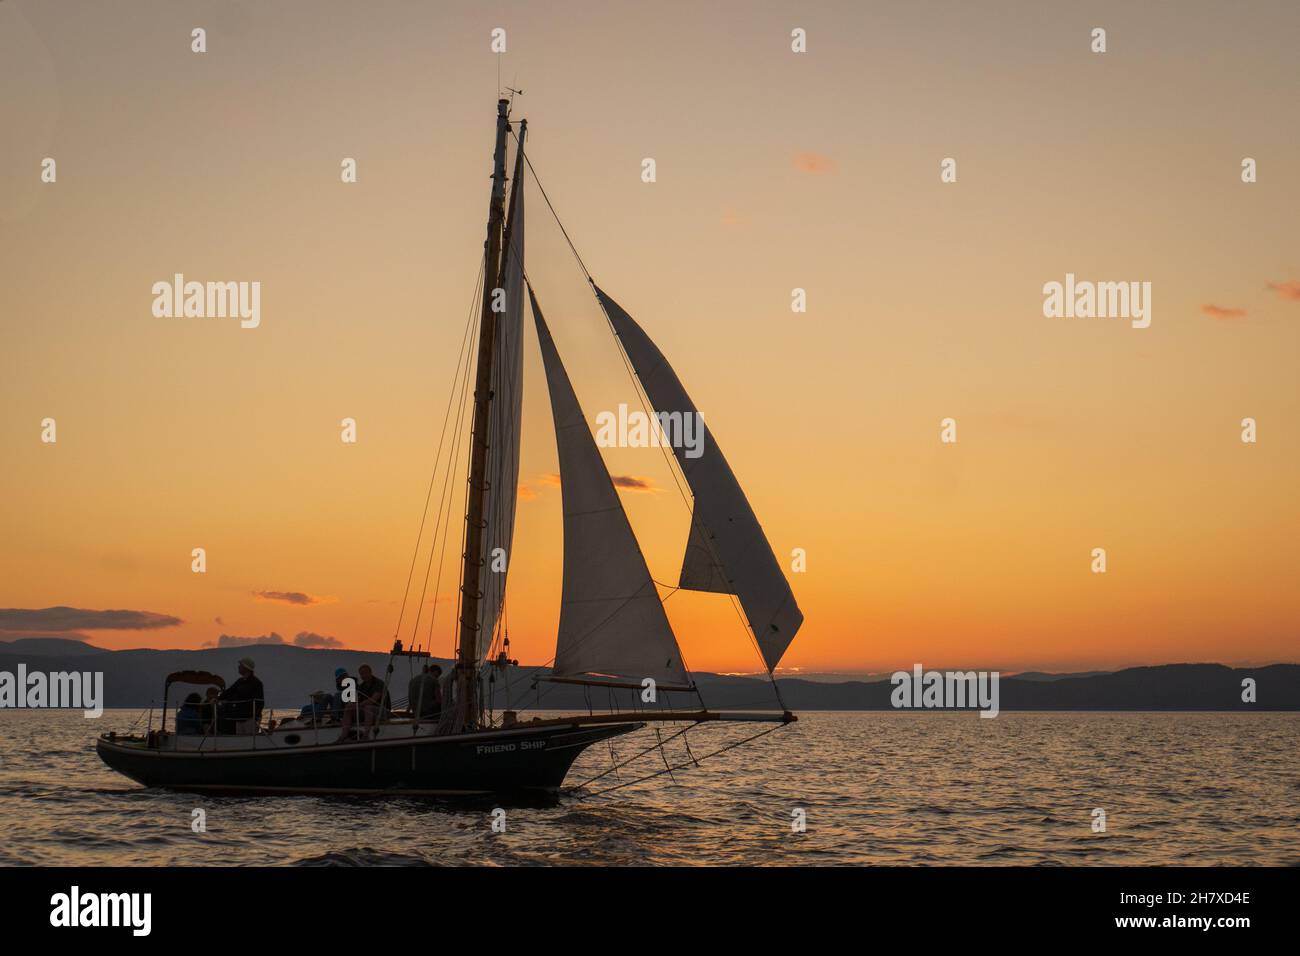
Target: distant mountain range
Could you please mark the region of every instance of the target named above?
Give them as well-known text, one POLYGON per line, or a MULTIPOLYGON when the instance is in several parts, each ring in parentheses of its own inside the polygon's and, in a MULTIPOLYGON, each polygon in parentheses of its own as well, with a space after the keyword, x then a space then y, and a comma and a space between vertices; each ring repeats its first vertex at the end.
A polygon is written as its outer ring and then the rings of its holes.
MULTIPOLYGON (((361 663, 369 663, 380 676, 387 662, 386 653, 306 648, 277 644, 195 650, 108 650, 69 639, 32 638, 0 643, 0 670, 15 673, 20 662, 30 671, 103 671, 106 707, 144 707, 161 702, 164 676, 179 669, 215 672, 230 681, 236 677, 236 661, 245 656, 253 658, 273 709, 298 709, 314 689, 332 690, 334 668, 343 666, 353 675, 361 663)), ((1028 673, 999 679, 1001 710, 1300 711, 1300 665, 1282 664, 1243 668, 1201 663, 1135 667, 1114 672, 1059 675, 1028 673), (1257 703, 1242 702, 1242 682, 1246 677, 1256 681, 1257 703)), ((507 684, 512 706, 579 711, 607 709, 612 702, 629 710, 633 692, 605 690, 533 680, 548 673, 545 668, 509 667, 492 685, 495 708, 505 708, 507 684)), ((831 683, 822 679, 778 678, 783 702, 792 710, 891 710, 892 683, 885 679, 831 683)), ((710 709, 776 709, 771 683, 756 677, 695 673, 696 684, 710 709)), ((401 657, 394 664, 393 698, 405 698, 410 663, 401 657)), ((694 695, 660 693, 660 703, 685 708, 699 706, 694 695)), ((451 662, 439 659, 445 670, 451 662)))

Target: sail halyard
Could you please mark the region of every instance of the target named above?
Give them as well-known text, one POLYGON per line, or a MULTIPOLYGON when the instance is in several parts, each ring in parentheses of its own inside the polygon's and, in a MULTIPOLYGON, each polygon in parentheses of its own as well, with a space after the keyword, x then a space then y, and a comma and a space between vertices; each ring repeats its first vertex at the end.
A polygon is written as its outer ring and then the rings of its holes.
POLYGON ((694 689, 658 593, 617 492, 602 459, 531 287, 529 295, 550 395, 560 471, 563 508, 564 550, 561 605, 552 680, 614 687, 638 686, 648 677, 663 689, 694 689))
POLYGON ((690 532, 678 585, 683 589, 736 594, 769 673, 773 672, 802 623, 803 616, 759 522, 723 454, 668 361, 632 317, 592 281, 592 287, 655 412, 696 418, 704 443, 697 457, 681 442, 671 442, 672 451, 695 498, 690 532))

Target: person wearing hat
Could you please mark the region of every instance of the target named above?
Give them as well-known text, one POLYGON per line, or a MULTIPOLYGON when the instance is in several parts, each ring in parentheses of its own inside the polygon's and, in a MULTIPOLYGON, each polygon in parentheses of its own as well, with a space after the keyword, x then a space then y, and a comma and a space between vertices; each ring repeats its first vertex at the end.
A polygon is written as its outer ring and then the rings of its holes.
POLYGON ((246 733, 255 733, 265 704, 265 696, 262 682, 256 677, 254 661, 246 656, 238 662, 239 678, 220 695, 219 720, 219 733, 225 734, 246 733))

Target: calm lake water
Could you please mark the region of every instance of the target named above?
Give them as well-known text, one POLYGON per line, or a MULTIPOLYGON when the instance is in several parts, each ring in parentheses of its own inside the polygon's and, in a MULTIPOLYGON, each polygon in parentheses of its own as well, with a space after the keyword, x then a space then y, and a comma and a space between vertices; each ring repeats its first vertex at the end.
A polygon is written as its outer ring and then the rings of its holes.
MULTIPOLYGON (((116 865, 361 864, 1241 864, 1300 865, 1300 714, 1005 713, 990 721, 966 714, 808 713, 797 723, 686 771, 588 799, 564 798, 555 808, 508 808, 506 833, 491 833, 489 811, 400 798, 214 798, 145 790, 103 766, 92 749, 96 733, 128 729, 141 714, 133 709, 87 721, 79 712, 0 711, 0 864, 116 865), (191 811, 206 810, 207 833, 191 832, 191 811), (1093 808, 1106 811, 1106 833, 1092 832, 1093 808), (791 832, 796 808, 806 812, 806 833, 791 832)), ((692 729, 688 739, 696 757, 761 727, 740 725, 692 729)), ((575 784, 610 766, 609 750, 593 747, 581 758, 567 782, 575 784)), ((623 757, 655 740, 646 732, 614 742, 623 757)), ((666 746, 672 764, 688 759, 679 739, 666 746)), ((664 766, 657 751, 638 764, 646 774, 664 766)))

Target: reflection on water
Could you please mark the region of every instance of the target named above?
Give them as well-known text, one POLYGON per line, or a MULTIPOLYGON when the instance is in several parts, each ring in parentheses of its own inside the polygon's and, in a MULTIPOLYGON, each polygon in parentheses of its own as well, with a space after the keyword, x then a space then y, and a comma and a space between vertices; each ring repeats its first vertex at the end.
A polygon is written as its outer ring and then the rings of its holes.
MULTIPOLYGON (((808 713, 793 725, 693 768, 586 800, 565 797, 554 807, 508 809, 506 833, 491 833, 489 808, 448 806, 422 800, 300 797, 216 798, 145 790, 101 765, 92 747, 97 732, 127 729, 140 714, 115 710, 92 722, 78 712, 0 711, 0 863, 81 865, 636 864, 1300 864, 1300 714, 1008 713, 987 721, 973 714, 808 713), (192 809, 206 810, 207 833, 191 832, 192 809), (1105 809, 1107 833, 1092 833, 1093 808, 1105 809), (806 810, 807 832, 791 832, 795 809, 806 810)), ((695 757, 755 731, 753 725, 699 727, 688 735, 695 757)), ((583 755, 568 779, 572 785, 609 767, 610 751, 598 745, 583 755)), ((596 787, 623 782, 664 767, 657 751, 596 787)), ((624 758, 654 742, 652 732, 615 740, 615 752, 624 758)), ((673 765, 689 759, 680 739, 666 745, 673 765)))

